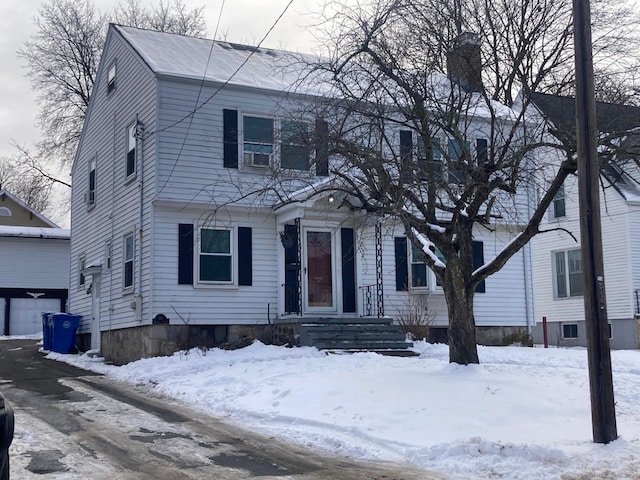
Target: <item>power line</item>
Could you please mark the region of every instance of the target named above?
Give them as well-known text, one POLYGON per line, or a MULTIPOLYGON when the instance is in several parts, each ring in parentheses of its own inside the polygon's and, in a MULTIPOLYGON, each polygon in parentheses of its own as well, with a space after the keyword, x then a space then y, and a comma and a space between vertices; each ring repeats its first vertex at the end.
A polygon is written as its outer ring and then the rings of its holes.
POLYGON ((294 0, 290 0, 259 42, 250 52, 244 60, 226 80, 199 106, 198 103, 206 78, 206 74, 216 40, 217 32, 224 5, 224 0, 223 1, 214 36, 209 53, 207 63, 200 86, 195 108, 181 119, 167 126, 150 133, 153 134, 164 131, 174 127, 189 118, 189 122, 184 138, 169 175, 160 189, 159 194, 164 190, 176 168, 178 162, 186 144, 187 139, 193 120, 194 115, 203 107, 207 104, 224 88, 228 85, 231 81, 248 62, 253 55, 258 51, 262 44, 267 38, 288 10, 294 0))

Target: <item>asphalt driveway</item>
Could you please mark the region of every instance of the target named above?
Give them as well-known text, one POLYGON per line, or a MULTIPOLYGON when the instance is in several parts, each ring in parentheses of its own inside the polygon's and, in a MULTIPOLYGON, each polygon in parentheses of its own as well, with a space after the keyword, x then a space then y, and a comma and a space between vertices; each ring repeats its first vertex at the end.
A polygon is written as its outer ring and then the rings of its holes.
POLYGON ((132 387, 63 363, 45 359, 35 340, 0 340, 0 389, 12 404, 16 413, 16 434, 11 450, 11 479, 141 479, 234 479, 259 478, 263 479, 426 480, 443 478, 408 466, 383 463, 361 463, 308 450, 231 426, 213 417, 132 387))

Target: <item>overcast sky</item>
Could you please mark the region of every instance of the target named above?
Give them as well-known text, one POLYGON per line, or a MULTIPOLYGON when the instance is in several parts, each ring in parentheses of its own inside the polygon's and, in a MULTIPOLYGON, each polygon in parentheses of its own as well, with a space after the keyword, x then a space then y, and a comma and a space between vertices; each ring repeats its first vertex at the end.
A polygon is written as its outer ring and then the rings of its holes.
MULTIPOLYGON (((25 74, 22 61, 15 53, 34 32, 33 18, 37 15, 43 0, 0 0, 0 158, 15 154, 14 142, 28 147, 38 140, 39 132, 35 125, 38 108, 35 95, 25 74)), ((263 36, 290 0, 227 0, 222 14, 218 38, 223 34, 227 40, 241 43, 256 44, 263 36)), ((311 36, 304 27, 313 21, 307 14, 317 0, 294 0, 292 5, 265 42, 265 46, 284 48, 291 50, 309 52, 313 49, 311 36)), ((188 7, 204 6, 208 29, 208 37, 212 38, 220 10, 222 0, 183 0, 188 7)), ((94 0, 94 4, 102 11, 111 10, 120 0, 94 0)))

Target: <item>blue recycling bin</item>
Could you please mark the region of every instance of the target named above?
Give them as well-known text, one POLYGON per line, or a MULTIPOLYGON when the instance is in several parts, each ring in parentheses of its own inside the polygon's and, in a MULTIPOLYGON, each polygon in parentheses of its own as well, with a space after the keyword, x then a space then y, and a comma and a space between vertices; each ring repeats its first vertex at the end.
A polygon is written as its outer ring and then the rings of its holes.
POLYGON ((75 349, 76 337, 76 332, 79 326, 79 323, 82 316, 63 313, 55 313, 50 315, 53 324, 51 350, 58 353, 70 353, 75 349))
POLYGON ((43 349, 50 352, 52 345, 52 334, 53 322, 51 317, 52 313, 50 312, 42 312, 43 336, 43 349))

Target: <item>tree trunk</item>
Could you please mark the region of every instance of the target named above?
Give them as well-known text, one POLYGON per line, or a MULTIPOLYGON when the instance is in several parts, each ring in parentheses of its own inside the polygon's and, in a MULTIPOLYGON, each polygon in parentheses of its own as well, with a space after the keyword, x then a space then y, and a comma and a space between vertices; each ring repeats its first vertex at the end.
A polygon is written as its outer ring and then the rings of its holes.
POLYGON ((443 288, 448 310, 449 324, 448 332, 449 352, 449 357, 450 363, 457 363, 462 365, 473 364, 479 364, 476 341, 475 322, 473 312, 473 304, 474 290, 469 292, 461 282, 454 282, 453 279, 448 279, 443 288))

